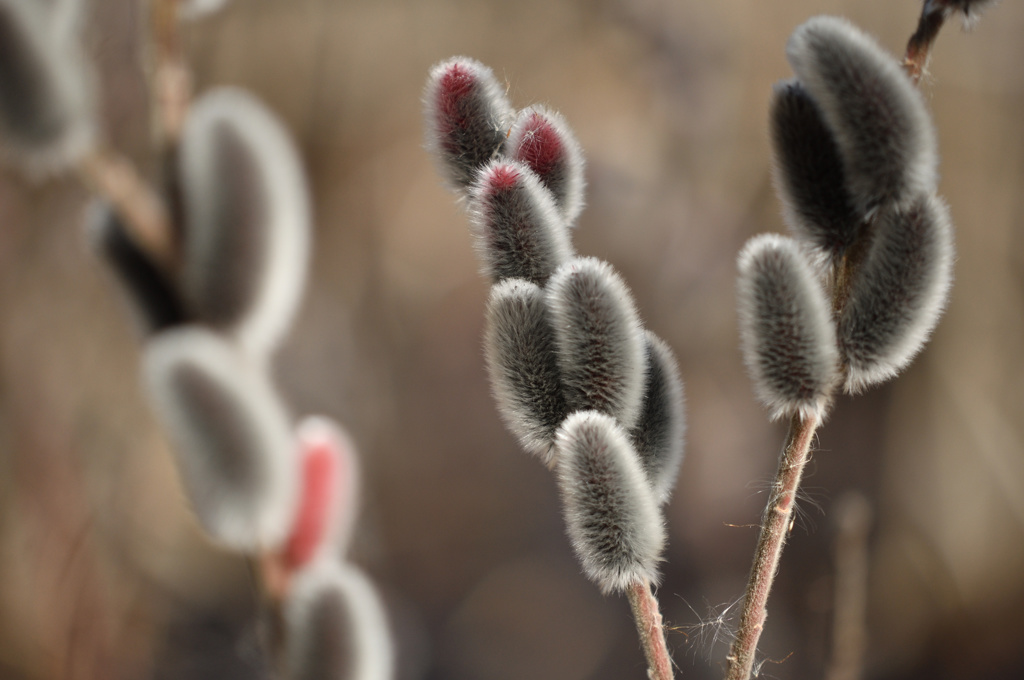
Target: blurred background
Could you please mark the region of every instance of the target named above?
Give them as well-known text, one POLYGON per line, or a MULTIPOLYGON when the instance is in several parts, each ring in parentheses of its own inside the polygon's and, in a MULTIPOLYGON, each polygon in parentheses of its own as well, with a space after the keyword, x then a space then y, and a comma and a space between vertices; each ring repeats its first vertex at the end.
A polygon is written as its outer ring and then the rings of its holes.
MULTIPOLYGON (((588 204, 573 235, 578 252, 609 260, 629 281, 646 324, 675 348, 687 386, 687 456, 667 516, 669 543, 659 593, 680 678, 722 678, 731 625, 748 571, 759 517, 784 433, 754 401, 738 348, 734 299, 735 255, 750 235, 785 230, 771 186, 766 112, 773 83, 791 75, 783 50, 790 31, 815 13, 843 14, 900 54, 921 10, 916 0, 718 0, 235 0, 223 11, 186 26, 187 50, 198 90, 227 83, 250 89, 284 120, 301 149, 316 205, 316 244, 308 292, 296 327, 274 371, 296 414, 325 413, 345 423, 360 446, 365 475, 364 503, 352 558, 376 580, 384 594, 400 652, 400 680, 640 679, 646 673, 625 599, 603 596, 583 578, 565 536, 553 477, 503 430, 489 395, 480 344, 486 285, 472 251, 467 218, 423 151, 421 93, 430 65, 453 54, 470 55, 493 67, 517 107, 540 102, 564 113, 587 154, 588 204)), ((822 678, 831 662, 839 507, 848 491, 864 495, 874 516, 863 553, 868 562, 866 674, 869 679, 1024 679, 1024 254, 1024 4, 1004 1, 967 34, 951 23, 939 38, 923 90, 933 109, 942 152, 942 190, 958 226, 956 280, 948 311, 928 347, 899 379, 856 398, 840 398, 820 436, 805 484, 803 511, 784 556, 761 645, 763 678, 822 678)), ((108 271, 87 246, 81 227, 87 194, 72 178, 33 181, 6 168, 0 171, 0 679, 161 680, 265 677, 252 577, 242 560, 209 546, 190 515, 167 447, 138 386, 139 327, 108 271)), ((97 64, 107 139, 148 173, 154 172, 145 71, 147 17, 135 0, 94 0, 89 11, 88 52, 97 64)))

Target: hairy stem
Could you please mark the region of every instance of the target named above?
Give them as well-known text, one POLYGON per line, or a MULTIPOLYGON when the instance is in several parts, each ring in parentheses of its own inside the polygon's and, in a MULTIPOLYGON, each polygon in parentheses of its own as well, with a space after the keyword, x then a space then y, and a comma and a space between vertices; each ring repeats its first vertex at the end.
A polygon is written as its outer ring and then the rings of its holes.
POLYGON ((162 147, 173 148, 177 144, 191 97, 192 88, 191 75, 185 63, 183 46, 179 23, 179 10, 180 0, 152 0, 151 6, 152 36, 152 88, 154 104, 154 126, 162 147))
POLYGON ((803 418, 797 414, 791 421, 789 432, 780 457, 778 469, 771 490, 771 494, 762 519, 759 538, 745 596, 738 630, 729 654, 727 680, 749 680, 753 669, 757 646, 767 614, 766 604, 778 567, 781 554, 790 530, 797 489, 808 458, 813 437, 821 421, 818 415, 803 418))
POLYGON ((658 602, 652 591, 649 583, 645 580, 631 585, 627 592, 641 642, 648 665, 648 679, 653 680, 671 680, 673 676, 671 660, 667 648, 662 619, 658 602))

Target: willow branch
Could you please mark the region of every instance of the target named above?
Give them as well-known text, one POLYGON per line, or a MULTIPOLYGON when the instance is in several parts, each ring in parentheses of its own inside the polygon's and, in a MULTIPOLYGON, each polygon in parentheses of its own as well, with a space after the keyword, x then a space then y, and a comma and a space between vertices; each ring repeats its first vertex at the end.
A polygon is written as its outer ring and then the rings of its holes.
POLYGON ((752 673, 758 643, 767 614, 766 603, 776 575, 781 554, 790 530, 797 491, 809 454, 813 437, 821 421, 819 416, 801 417, 797 415, 791 420, 789 432, 780 457, 778 469, 771 490, 771 494, 762 519, 759 538, 749 578, 738 630, 729 654, 727 680, 747 680, 752 673))
POLYGON ((635 621, 648 666, 648 677, 652 680, 671 680, 673 676, 671 661, 667 648, 662 619, 657 599, 653 594, 649 583, 644 581, 635 583, 628 589, 628 596, 635 621))

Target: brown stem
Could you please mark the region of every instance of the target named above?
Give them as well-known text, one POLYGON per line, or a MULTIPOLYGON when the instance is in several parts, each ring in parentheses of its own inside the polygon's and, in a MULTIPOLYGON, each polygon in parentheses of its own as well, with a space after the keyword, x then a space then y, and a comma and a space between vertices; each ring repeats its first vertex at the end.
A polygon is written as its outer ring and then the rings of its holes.
POLYGON ((186 65, 179 23, 179 0, 152 0, 151 8, 153 45, 153 69, 152 82, 154 106, 155 127, 161 147, 172 148, 177 144, 191 97, 192 86, 191 75, 186 65))
POLYGON ((808 458, 813 436, 820 423, 820 416, 814 415, 803 418, 798 415, 791 420, 789 432, 779 460, 779 465, 762 521, 759 538, 745 596, 738 630, 729 654, 727 680, 748 680, 753 669, 757 646, 767 614, 766 604, 778 567, 780 557, 790 530, 797 489, 808 458))
POLYGON ((926 68, 930 53, 930 49, 941 29, 949 12, 944 2, 932 0, 925 0, 917 29, 908 42, 903 66, 915 84, 919 82, 926 68))
POLYGON ((99 149, 87 156, 79 163, 78 172, 83 181, 91 190, 107 199, 124 221, 127 229, 138 244, 168 271, 173 271, 176 256, 173 234, 165 205, 128 160, 111 151, 99 149))
POLYGON ((631 584, 627 592, 640 639, 648 665, 648 679, 653 680, 671 680, 673 676, 671 660, 667 648, 662 619, 658 602, 652 591, 649 583, 645 580, 631 584))

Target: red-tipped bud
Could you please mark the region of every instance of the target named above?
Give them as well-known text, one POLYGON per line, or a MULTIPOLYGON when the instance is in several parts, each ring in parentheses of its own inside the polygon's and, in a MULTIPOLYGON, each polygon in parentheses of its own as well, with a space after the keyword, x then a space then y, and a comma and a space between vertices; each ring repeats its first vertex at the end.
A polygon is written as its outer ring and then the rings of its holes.
POLYGON ((554 271, 573 256, 568 230, 553 202, 550 193, 541 184, 534 172, 521 163, 498 160, 484 167, 470 191, 470 203, 476 234, 476 244, 487 274, 495 282, 508 278, 522 278, 543 286, 554 271))
POLYGON ((424 94, 426 145, 439 161, 446 177, 458 189, 466 188, 474 181, 479 170, 500 152, 514 116, 514 111, 490 69, 477 61, 466 57, 454 57, 432 67, 424 94))
POLYGON ((284 561, 289 570, 298 569, 318 555, 340 555, 349 543, 356 515, 359 473, 358 464, 351 441, 336 423, 325 417, 311 417, 303 420, 297 430, 301 464, 301 484, 299 504, 294 523, 284 551, 284 561))
POLYGON ((561 115, 540 106, 531 106, 519 112, 505 145, 506 153, 513 159, 528 165, 552 194, 566 224, 573 225, 583 207, 584 189, 584 163, 582 151, 571 130, 561 115))

